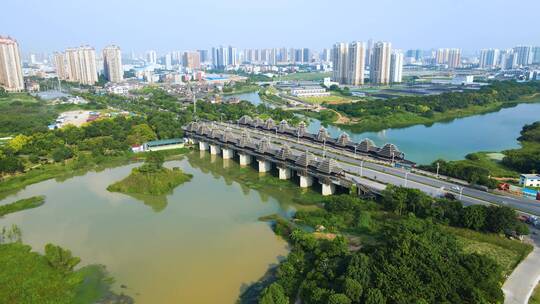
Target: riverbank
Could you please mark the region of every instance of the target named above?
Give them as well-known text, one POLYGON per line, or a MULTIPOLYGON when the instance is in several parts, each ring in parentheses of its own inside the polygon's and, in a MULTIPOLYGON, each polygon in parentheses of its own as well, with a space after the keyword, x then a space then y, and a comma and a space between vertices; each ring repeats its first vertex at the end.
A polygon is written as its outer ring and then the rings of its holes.
MULTIPOLYGON (((75 159, 68 160, 63 163, 57 163, 41 165, 26 172, 11 176, 4 179, 0 184, 0 200, 30 185, 54 178, 62 180, 77 176, 82 175, 89 171, 94 171, 98 172, 108 168, 124 165, 133 162, 144 160, 146 155, 142 153, 137 154, 129 152, 126 152, 120 155, 107 157, 94 157, 85 154, 75 159)), ((170 159, 177 155, 184 154, 190 150, 186 148, 180 149, 168 150, 159 152, 167 159, 170 159)))
MULTIPOLYGON (((340 113, 355 122, 346 124, 331 122, 343 129, 353 132, 376 132, 391 128, 396 129, 404 128, 416 125, 422 125, 429 126, 435 123, 442 122, 450 122, 455 119, 469 117, 469 116, 480 115, 498 111, 505 108, 516 106, 523 103, 540 103, 540 98, 535 94, 520 98, 520 100, 509 102, 498 102, 485 106, 471 106, 465 109, 452 110, 442 113, 435 113, 430 117, 426 117, 411 113, 398 113, 385 116, 371 116, 361 117, 356 119, 341 112, 340 113)), ((319 118, 315 114, 314 118, 319 118)))
MULTIPOLYGON (((268 294, 270 285, 279 285, 274 297, 286 298, 290 301, 313 301, 315 296, 330 301, 336 295, 343 299, 343 303, 370 301, 374 289, 380 292, 379 299, 394 300, 398 298, 408 302, 421 298, 429 302, 443 302, 451 295, 466 300, 469 289, 474 290, 477 296, 491 302, 502 302, 503 296, 500 287, 505 278, 532 249, 530 245, 504 238, 497 233, 489 233, 493 227, 476 230, 461 228, 468 221, 462 216, 457 218, 451 215, 460 210, 467 213, 479 206, 462 208, 461 204, 451 204, 445 201, 429 203, 420 210, 414 201, 423 201, 421 197, 413 198, 415 190, 404 190, 402 194, 407 196, 406 210, 401 210, 394 200, 400 200, 399 195, 385 194, 379 203, 345 195, 328 197, 319 202, 318 208, 307 211, 299 211, 290 219, 274 215, 259 218, 263 220, 270 220, 275 233, 286 239, 291 247, 291 253, 275 270, 271 269, 262 279, 247 290, 241 300, 257 297, 253 293, 268 294), (384 276, 383 291, 369 278, 371 268, 382 274, 392 271, 392 276, 384 276), (454 279, 462 281, 458 290, 455 285, 448 285, 444 281, 454 279), (443 276, 432 276, 420 269, 429 269, 443 276), (429 277, 428 281, 414 281, 417 276, 424 278, 429 277), (324 271, 317 267, 323 261, 327 267, 324 271), (479 286, 476 280, 481 277, 484 283, 479 286), (414 212, 417 217, 407 216, 408 212, 414 212), (362 286, 363 292, 357 292, 357 286, 362 286), (400 259, 390 258, 398 254, 400 259), (404 290, 403 285, 412 287, 404 290), (435 262, 440 259, 446 263, 435 262), (415 290, 420 286, 421 291, 415 290)), ((508 214, 508 219, 517 223, 514 214, 508 214)), ((501 207, 491 207, 490 212, 501 207)), ((488 217, 496 216, 493 212, 488 217)))

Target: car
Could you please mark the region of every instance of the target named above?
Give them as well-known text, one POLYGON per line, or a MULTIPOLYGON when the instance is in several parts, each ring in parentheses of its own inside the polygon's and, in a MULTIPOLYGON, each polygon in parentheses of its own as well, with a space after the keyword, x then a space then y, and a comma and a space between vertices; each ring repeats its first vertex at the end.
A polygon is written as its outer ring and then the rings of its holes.
POLYGON ((455 186, 455 185, 451 187, 451 189, 456 191, 460 191, 462 189, 458 186, 455 186))

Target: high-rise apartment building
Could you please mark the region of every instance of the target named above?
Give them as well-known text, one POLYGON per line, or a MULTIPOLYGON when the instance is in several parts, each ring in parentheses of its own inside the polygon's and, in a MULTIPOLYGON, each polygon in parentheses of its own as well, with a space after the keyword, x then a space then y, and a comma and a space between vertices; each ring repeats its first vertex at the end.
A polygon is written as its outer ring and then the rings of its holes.
POLYGON ((514 54, 516 57, 516 64, 519 66, 526 66, 531 64, 533 59, 532 52, 532 47, 530 46, 518 46, 514 47, 514 54))
POLYGON ((394 50, 391 55, 390 70, 390 83, 401 83, 402 81, 403 65, 403 61, 404 57, 402 52, 400 51, 402 50, 394 50))
POLYGON ((347 61, 348 43, 336 43, 333 47, 333 54, 332 58, 333 66, 333 78, 332 76, 333 81, 337 82, 341 84, 347 84, 347 61))
POLYGON ((62 53, 57 51, 54 55, 54 61, 56 69, 57 77, 61 80, 68 80, 68 73, 67 69, 66 56, 62 53))
POLYGON ((406 51, 405 57, 414 59, 414 61, 421 61, 423 56, 422 53, 423 53, 422 50, 418 49, 412 49, 406 51))
POLYGON ((104 74, 107 80, 110 82, 118 83, 123 81, 123 74, 122 61, 121 50, 118 46, 113 45, 103 48, 103 60, 104 74))
POLYGON ((505 70, 509 70, 518 67, 517 62, 517 57, 513 49, 509 49, 505 50, 501 50, 500 54, 500 58, 499 60, 501 68, 505 70))
POLYGON ((537 47, 533 47, 532 54, 533 54, 532 59, 532 64, 540 64, 540 47, 536 46, 537 47))
POLYGON ((238 60, 237 48, 230 46, 228 48, 228 65, 236 66, 238 64, 237 60, 238 60))
POLYGON ((96 57, 94 48, 87 46, 83 46, 78 48, 71 48, 66 50, 65 52, 67 67, 68 80, 71 81, 78 82, 82 84, 92 85, 96 83, 98 79, 96 63, 96 57))
POLYGON ((351 43, 336 43, 333 48, 332 54, 333 70, 333 80, 342 84, 347 84, 356 86, 364 84, 365 57, 366 51, 365 46, 363 42, 353 42, 351 43))
POLYGON ((372 55, 373 47, 374 42, 373 39, 369 39, 367 43, 367 46, 365 60, 365 66, 371 66, 371 59, 372 55))
POLYGON ((391 42, 376 42, 373 47, 372 52, 371 64, 370 69, 370 79, 371 83, 376 84, 388 84, 390 81, 390 75, 391 53, 391 42))
POLYGON ((479 67, 483 69, 487 69, 496 68, 499 64, 500 53, 498 49, 481 49, 480 54, 479 67))
POLYGON ((212 48, 213 66, 218 69, 223 69, 229 65, 229 58, 230 60, 229 52, 229 48, 221 46, 220 46, 216 48, 212 48))
POLYGON ((24 90, 24 86, 21 62, 20 53, 17 41, 9 37, 4 37, 0 36, 0 86, 4 87, 5 90, 10 91, 20 91, 24 90))
POLYGON ((444 64, 448 65, 449 68, 455 68, 461 65, 461 50, 456 48, 442 48, 437 50, 435 60, 436 64, 444 64))
POLYGON ((194 69, 200 69, 200 56, 199 52, 195 51, 185 51, 183 57, 183 65, 185 68, 194 69))
POLYGON ((146 56, 146 62, 149 64, 157 64, 157 55, 156 51, 152 50, 148 50, 146 56))
POLYGON ((331 53, 331 49, 326 48, 321 52, 320 61, 325 62, 330 62, 332 59, 331 53))
POLYGON ((199 52, 200 61, 201 63, 205 63, 209 62, 209 59, 208 50, 204 49, 200 49, 202 50, 197 50, 198 54, 199 52))

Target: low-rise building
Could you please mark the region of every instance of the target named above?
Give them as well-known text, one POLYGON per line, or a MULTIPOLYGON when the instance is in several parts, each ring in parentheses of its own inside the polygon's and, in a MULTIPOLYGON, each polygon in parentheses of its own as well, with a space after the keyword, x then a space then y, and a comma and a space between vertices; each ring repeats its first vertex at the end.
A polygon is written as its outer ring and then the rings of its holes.
POLYGON ((521 174, 520 177, 520 185, 527 187, 540 187, 540 174, 521 174))
POLYGON ((331 93, 327 92, 325 88, 317 87, 303 87, 299 88, 292 88, 290 93, 292 96, 301 97, 318 97, 329 96, 330 94, 331 93))

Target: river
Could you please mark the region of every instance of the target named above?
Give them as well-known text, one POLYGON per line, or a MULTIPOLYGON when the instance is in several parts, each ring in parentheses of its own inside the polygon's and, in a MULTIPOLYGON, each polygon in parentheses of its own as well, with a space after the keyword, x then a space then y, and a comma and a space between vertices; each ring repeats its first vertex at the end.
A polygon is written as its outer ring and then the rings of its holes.
POLYGON ((177 166, 194 175, 192 181, 177 187, 171 195, 142 201, 120 193, 110 193, 105 189, 108 185, 125 177, 139 164, 130 164, 98 172, 92 172, 62 181, 50 180, 29 186, 15 195, 5 198, 0 204, 35 195, 46 195, 46 203, 41 207, 8 215, 0 220, 0 226, 18 225, 23 231, 23 242, 32 246, 35 250, 42 251, 45 244, 52 243, 68 248, 86 264, 104 264, 116 281, 115 289, 134 297, 137 303, 234 303, 243 288, 261 277, 269 267, 288 253, 286 242, 274 235, 269 224, 258 220, 260 216, 276 213, 287 215, 296 209, 291 199, 303 192, 290 181, 280 181, 267 175, 261 175, 251 168, 239 168, 237 162, 195 151, 182 160, 166 162, 167 167, 177 166), (122 283, 127 289, 119 288, 122 283))
MULTIPOLYGON (((370 132, 356 133, 346 130, 353 140, 358 142, 365 138, 370 138, 378 145, 389 143, 396 144, 401 151, 405 152, 407 158, 418 163, 425 164, 440 158, 448 160, 455 160, 462 159, 469 153, 481 151, 499 151, 520 147, 517 138, 524 125, 540 120, 540 103, 524 103, 510 108, 504 108, 499 111, 456 119, 446 122, 438 122, 429 126, 419 125, 397 129, 388 129, 378 132, 370 132)), ((257 93, 239 94, 237 96, 258 105, 261 101, 257 93)), ((308 128, 310 132, 316 133, 321 126, 321 122, 313 118, 308 128)), ((326 128, 332 136, 336 137, 344 131, 338 127, 330 125, 326 128)))

